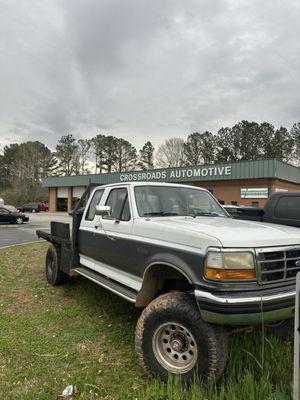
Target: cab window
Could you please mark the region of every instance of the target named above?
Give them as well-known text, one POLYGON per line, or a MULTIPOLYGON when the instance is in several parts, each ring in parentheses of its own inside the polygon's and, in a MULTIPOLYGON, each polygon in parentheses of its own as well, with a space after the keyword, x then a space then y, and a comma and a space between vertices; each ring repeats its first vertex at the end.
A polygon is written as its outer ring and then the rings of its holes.
POLYGON ((107 199, 106 204, 106 205, 111 207, 111 212, 109 216, 104 216, 103 218, 107 219, 111 219, 125 221, 129 221, 131 217, 130 214, 130 210, 127 189, 125 188, 117 188, 111 190, 107 199))
POLYGON ((293 196, 289 197, 287 196, 284 196, 280 197, 276 205, 276 206, 274 214, 276 218, 281 219, 295 219, 299 220, 300 218, 300 196, 293 196))
POLYGON ((104 189, 100 189, 102 190, 97 190, 94 194, 87 211, 85 219, 89 221, 93 221, 95 217, 96 206, 99 205, 100 202, 103 194, 104 193, 104 189))

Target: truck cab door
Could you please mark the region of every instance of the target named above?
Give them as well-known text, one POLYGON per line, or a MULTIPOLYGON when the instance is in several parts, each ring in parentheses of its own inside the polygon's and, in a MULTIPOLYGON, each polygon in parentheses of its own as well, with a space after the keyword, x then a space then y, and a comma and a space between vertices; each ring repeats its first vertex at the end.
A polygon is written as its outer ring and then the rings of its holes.
POLYGON ((99 222, 99 227, 104 234, 103 251, 103 261, 111 266, 122 269, 128 268, 128 262, 130 254, 130 249, 131 245, 130 236, 132 229, 132 222, 128 190, 126 187, 119 187, 117 188, 112 188, 108 194, 105 203, 105 205, 110 207, 110 214, 102 217, 99 222))
MULTIPOLYGON (((94 258, 96 254, 96 250, 94 249, 95 243, 97 222, 99 218, 96 214, 96 206, 100 204, 102 198, 105 190, 103 189, 99 189, 94 191, 91 198, 87 204, 87 207, 82 217, 79 228, 78 237, 78 246, 80 258, 87 257, 94 258)), ((97 242, 96 245, 97 248, 97 242)))
POLYGON ((129 238, 132 231, 132 215, 129 197, 128 189, 125 185, 124 187, 117 187, 107 188, 100 202, 94 201, 92 199, 80 227, 79 248, 81 264, 123 284, 138 290, 141 284, 139 279, 131 274, 132 262, 132 257, 136 251, 134 242, 129 238), (96 210, 91 209, 97 205, 105 205, 110 207, 110 214, 102 217, 96 215, 96 210))

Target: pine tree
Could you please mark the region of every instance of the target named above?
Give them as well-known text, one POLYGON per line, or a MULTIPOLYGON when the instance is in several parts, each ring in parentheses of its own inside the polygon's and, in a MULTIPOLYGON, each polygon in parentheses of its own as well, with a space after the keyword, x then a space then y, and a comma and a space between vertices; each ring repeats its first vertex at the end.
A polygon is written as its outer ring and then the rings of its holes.
POLYGON ((204 163, 210 163, 214 161, 215 151, 215 138, 211 132, 206 131, 202 133, 196 132, 189 135, 185 144, 184 145, 184 152, 186 160, 189 165, 198 165, 204 163))
POLYGON ((154 147, 150 141, 147 141, 139 152, 139 161, 138 165, 144 170, 151 169, 154 167, 154 147))
POLYGON ((76 157, 77 147, 76 140, 71 133, 60 138, 56 147, 56 156, 59 161, 58 169, 62 174, 66 176, 70 175, 74 173, 76 169, 74 163, 76 157))

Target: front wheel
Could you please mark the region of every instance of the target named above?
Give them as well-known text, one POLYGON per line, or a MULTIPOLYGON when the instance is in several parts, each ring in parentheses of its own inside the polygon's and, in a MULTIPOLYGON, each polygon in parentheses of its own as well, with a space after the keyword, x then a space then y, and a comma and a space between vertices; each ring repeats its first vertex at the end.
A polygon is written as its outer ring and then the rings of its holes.
POLYGON ((49 284, 53 286, 59 285, 63 284, 69 280, 69 275, 68 275, 62 271, 61 271, 59 263, 59 250, 58 250, 52 245, 50 245, 47 251, 46 258, 46 279, 49 284))
POLYGON ((180 376, 182 382, 190 383, 196 374, 200 379, 207 378, 220 378, 225 368, 227 360, 227 333, 223 327, 211 325, 203 321, 194 299, 187 293, 174 292, 165 294, 157 298, 147 306, 139 318, 136 329, 135 343, 140 362, 148 373, 167 382, 169 374, 180 376))
POLYGON ((16 224, 21 225, 19 224, 23 224, 23 219, 21 217, 17 217, 16 220, 16 224))

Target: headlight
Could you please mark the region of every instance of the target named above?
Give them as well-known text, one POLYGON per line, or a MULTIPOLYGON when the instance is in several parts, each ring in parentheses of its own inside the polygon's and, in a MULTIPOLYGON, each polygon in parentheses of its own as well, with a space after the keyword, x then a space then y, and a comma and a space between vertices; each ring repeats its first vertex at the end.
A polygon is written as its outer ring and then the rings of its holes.
POLYGON ((209 251, 206 258, 205 267, 205 271, 204 271, 206 279, 221 280, 244 280, 255 279, 256 275, 254 257, 251 252, 235 252, 209 251))

